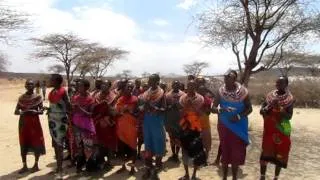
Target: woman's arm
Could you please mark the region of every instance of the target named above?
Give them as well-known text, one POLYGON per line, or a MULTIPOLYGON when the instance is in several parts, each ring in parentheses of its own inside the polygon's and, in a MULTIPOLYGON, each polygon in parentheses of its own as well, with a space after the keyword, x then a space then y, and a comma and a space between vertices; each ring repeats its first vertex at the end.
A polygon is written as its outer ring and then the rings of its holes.
POLYGON ((269 108, 268 103, 265 101, 264 101, 261 106, 260 110, 260 114, 264 116, 268 113, 270 109, 269 108))
POLYGON ((79 110, 83 112, 85 114, 89 116, 93 115, 92 114, 91 108, 92 106, 89 107, 89 110, 87 110, 83 108, 78 105, 79 110))
POLYGON ((292 104, 286 108, 284 108, 280 109, 281 116, 286 119, 291 119, 293 114, 293 104, 292 104))
POLYGON ((243 112, 239 113, 240 116, 249 116, 247 115, 251 114, 252 110, 252 106, 249 94, 244 100, 244 102, 245 108, 243 112))
POLYGON ((18 103, 17 103, 14 113, 14 115, 21 115, 22 113, 20 111, 20 107, 18 103))
POLYGON ((62 98, 66 105, 66 108, 67 112, 71 112, 71 108, 72 110, 71 106, 72 108, 70 101, 70 99, 67 93, 64 93, 66 94, 62 97, 64 98, 62 98))
POLYGON ((163 96, 161 102, 161 104, 159 108, 159 111, 162 112, 166 111, 167 107, 167 102, 165 96, 163 96))
POLYGON ((43 102, 41 102, 38 106, 38 113, 36 113, 42 115, 44 111, 43 102))
POLYGON ((212 105, 211 111, 212 113, 219 114, 220 113, 218 108, 220 101, 220 95, 217 93, 216 97, 212 105))

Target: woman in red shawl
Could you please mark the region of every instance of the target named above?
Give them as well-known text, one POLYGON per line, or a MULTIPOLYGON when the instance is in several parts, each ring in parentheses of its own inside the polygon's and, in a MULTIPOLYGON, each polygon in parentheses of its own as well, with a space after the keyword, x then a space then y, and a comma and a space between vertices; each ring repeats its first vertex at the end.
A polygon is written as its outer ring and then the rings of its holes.
POLYGON ((101 91, 96 94, 94 98, 95 100, 95 105, 93 113, 93 117, 95 125, 97 136, 97 140, 100 147, 100 152, 103 157, 107 156, 108 160, 106 164, 108 168, 111 168, 111 162, 110 164, 111 154, 112 152, 116 152, 118 143, 116 135, 116 128, 114 120, 112 114, 112 107, 114 100, 115 102, 116 95, 112 92, 110 90, 111 86, 111 82, 107 80, 107 81, 103 82, 101 86, 101 91))
POLYGON ((77 164, 77 170, 79 173, 82 169, 82 166, 86 164, 87 170, 91 170, 89 165, 88 162, 91 162, 94 152, 95 148, 94 146, 96 142, 96 132, 95 127, 93 121, 91 117, 94 103, 94 99, 90 95, 88 91, 90 87, 89 81, 85 79, 82 79, 79 84, 79 94, 74 96, 71 101, 72 106, 72 114, 73 132, 76 148, 74 154, 76 158, 77 164))
MULTIPOLYGON (((132 175, 135 173, 134 165, 135 163, 137 151, 137 121, 136 114, 138 99, 137 97, 132 95, 132 91, 134 87, 133 83, 128 83, 125 88, 121 97, 117 101, 115 108, 118 114, 117 121, 117 136, 119 140, 120 151, 118 153, 122 155, 128 159, 132 159, 132 164, 131 169, 129 174, 132 175)), ((118 172, 119 173, 126 170, 125 161, 124 159, 122 167, 118 172)))
POLYGON ((45 154, 45 149, 43 133, 39 119, 39 114, 43 114, 43 105, 42 99, 40 95, 34 94, 35 83, 31 80, 27 80, 25 84, 25 89, 26 87, 27 92, 21 96, 19 98, 15 111, 15 115, 20 115, 19 122, 19 138, 21 154, 23 164, 23 168, 19 172, 20 174, 28 171, 26 160, 26 156, 29 152, 33 152, 35 156, 35 163, 31 171, 35 172, 39 170, 38 164, 39 156, 45 154))
POLYGON ((288 77, 280 77, 276 82, 276 86, 277 90, 273 90, 267 95, 266 99, 261 108, 260 112, 264 119, 264 129, 262 147, 262 151, 260 159, 261 163, 261 180, 265 180, 265 175, 267 168, 267 163, 270 162, 276 165, 275 174, 274 180, 278 179, 280 172, 281 168, 286 168, 288 160, 291 143, 290 136, 291 130, 290 119, 292 118, 293 110, 294 99, 292 95, 288 89, 288 77))

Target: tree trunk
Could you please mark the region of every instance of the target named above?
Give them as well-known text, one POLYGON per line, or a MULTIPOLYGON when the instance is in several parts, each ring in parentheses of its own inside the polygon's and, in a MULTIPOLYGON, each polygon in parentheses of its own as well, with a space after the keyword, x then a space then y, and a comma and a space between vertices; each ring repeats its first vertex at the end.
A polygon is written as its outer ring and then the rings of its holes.
POLYGON ((245 68, 243 72, 242 74, 241 72, 240 83, 246 87, 248 87, 249 82, 252 69, 251 67, 247 66, 245 66, 245 68))
POLYGON ((70 70, 67 68, 66 67, 66 71, 67 85, 68 89, 71 83, 70 74, 70 70))

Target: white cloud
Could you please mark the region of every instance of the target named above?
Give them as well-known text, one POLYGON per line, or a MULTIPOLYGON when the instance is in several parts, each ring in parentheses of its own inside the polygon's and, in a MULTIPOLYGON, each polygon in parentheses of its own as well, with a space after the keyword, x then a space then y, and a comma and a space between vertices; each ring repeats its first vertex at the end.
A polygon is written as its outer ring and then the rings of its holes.
POLYGON ((14 45, 6 45, 2 46, 2 50, 7 53, 12 63, 9 70, 15 72, 38 72, 45 71, 50 62, 33 63, 35 62, 30 60, 30 54, 34 49, 33 45, 28 41, 24 41, 24 39, 56 32, 73 32, 84 38, 93 41, 97 41, 107 46, 116 46, 130 51, 128 58, 118 62, 109 70, 108 75, 116 74, 125 69, 130 69, 134 74, 139 75, 143 72, 160 72, 163 74, 173 73, 178 74, 183 74, 182 68, 183 64, 189 63, 194 60, 201 60, 209 62, 211 66, 205 73, 208 74, 214 74, 223 72, 229 65, 233 58, 230 52, 223 49, 217 49, 203 48, 203 46, 197 37, 186 36, 183 40, 178 41, 174 39, 174 35, 169 32, 156 32, 144 30, 131 18, 125 15, 115 12, 108 6, 83 6, 73 7, 71 11, 63 11, 53 7, 54 0, 10 0, 11 3, 22 6, 16 6, 34 15, 32 19, 34 26, 33 32, 28 34, 23 32, 16 33, 17 39, 14 45), (149 37, 147 41, 140 37, 149 37))
POLYGON ((166 20, 160 18, 156 18, 152 20, 152 23, 158 26, 165 26, 169 25, 169 22, 166 20))
POLYGON ((198 0, 180 0, 181 2, 176 6, 183 9, 188 10, 193 6, 196 5, 197 1, 198 0))

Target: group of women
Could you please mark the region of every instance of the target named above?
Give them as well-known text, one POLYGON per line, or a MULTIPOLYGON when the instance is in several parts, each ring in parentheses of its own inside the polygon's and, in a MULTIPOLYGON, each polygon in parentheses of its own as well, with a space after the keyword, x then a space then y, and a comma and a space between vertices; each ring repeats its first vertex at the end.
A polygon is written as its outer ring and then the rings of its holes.
MULTIPOLYGON (((136 158, 143 158, 146 169, 142 177, 143 179, 158 178, 157 173, 163 168, 162 159, 166 152, 166 132, 168 133, 172 154, 168 160, 174 162, 179 162, 179 153, 181 149, 185 175, 180 180, 197 179, 197 171, 199 167, 207 165, 208 156, 211 149, 211 130, 209 116, 212 112, 218 115, 218 122, 217 127, 220 143, 215 164, 222 165, 223 179, 227 179, 228 173, 228 166, 231 165, 233 179, 237 179, 238 167, 245 164, 246 148, 250 144, 248 132, 248 116, 252 111, 248 90, 237 81, 237 72, 230 70, 224 76, 224 84, 214 93, 207 89, 205 79, 189 76, 186 89, 180 81, 173 81, 169 91, 165 85, 160 83, 160 77, 156 73, 150 76, 147 84, 141 85, 139 78, 134 82, 125 79, 114 82, 97 79, 95 83, 95 89, 90 91, 90 82, 84 79, 71 83, 67 89, 62 86, 63 80, 62 75, 56 74, 51 75, 51 83, 52 89, 48 96, 50 107, 43 107, 41 96, 33 93, 35 84, 32 80, 27 80, 25 86, 27 91, 19 98, 15 112, 16 115, 20 115, 19 126, 19 136, 23 166, 19 173, 24 173, 28 170, 26 162, 26 155, 30 152, 35 152, 35 163, 31 171, 39 171, 38 162, 40 155, 45 154, 44 138, 38 116, 47 110, 51 137, 57 164, 57 172, 58 178, 62 179, 63 150, 68 149, 72 164, 76 166, 77 172, 85 170, 90 171, 112 167, 112 161, 115 157, 122 160, 123 163, 117 174, 127 170, 127 165, 131 166, 128 174, 132 175, 136 172, 135 165, 136 158), (193 172, 190 178, 188 166, 192 160, 193 172), (140 150, 144 143, 144 151, 140 150), (130 165, 125 163, 131 161, 130 165)), ((290 149, 290 120, 292 116, 294 99, 288 88, 288 77, 279 77, 276 83, 276 89, 268 94, 261 108, 260 112, 264 120, 264 127, 262 149, 260 160, 261 168, 261 180, 265 179, 268 161, 276 165, 275 175, 274 179, 278 179, 281 168, 286 168, 290 149)))

